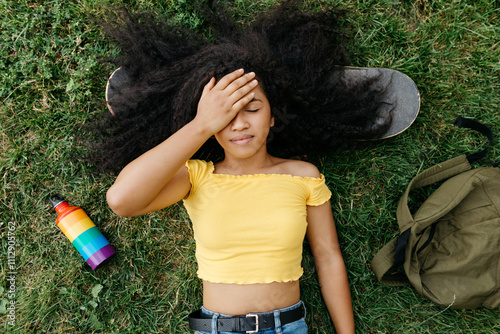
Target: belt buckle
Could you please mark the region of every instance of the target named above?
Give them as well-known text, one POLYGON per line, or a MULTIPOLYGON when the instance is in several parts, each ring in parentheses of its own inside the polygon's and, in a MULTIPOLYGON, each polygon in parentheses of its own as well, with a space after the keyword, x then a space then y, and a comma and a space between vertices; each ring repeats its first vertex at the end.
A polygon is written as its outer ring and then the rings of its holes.
POLYGON ((246 318, 255 317, 255 323, 256 329, 253 331, 246 331, 246 333, 257 333, 259 330, 259 316, 256 314, 252 314, 250 313, 246 315, 246 318))

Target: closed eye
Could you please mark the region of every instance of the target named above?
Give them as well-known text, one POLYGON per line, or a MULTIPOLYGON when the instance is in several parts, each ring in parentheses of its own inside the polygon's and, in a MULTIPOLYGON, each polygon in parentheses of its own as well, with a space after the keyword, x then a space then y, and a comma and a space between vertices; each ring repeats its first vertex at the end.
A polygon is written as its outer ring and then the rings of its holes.
POLYGON ((256 112, 260 109, 254 109, 252 110, 245 110, 248 112, 256 112))

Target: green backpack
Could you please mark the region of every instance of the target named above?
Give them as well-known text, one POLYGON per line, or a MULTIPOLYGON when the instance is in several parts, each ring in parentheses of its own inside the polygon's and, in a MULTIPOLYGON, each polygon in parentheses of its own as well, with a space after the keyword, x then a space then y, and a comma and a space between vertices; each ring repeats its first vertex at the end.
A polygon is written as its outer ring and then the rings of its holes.
MULTIPOLYGON (((417 175, 409 184, 398 205, 397 214, 400 236, 384 246, 374 257, 371 266, 379 282, 390 287, 411 284, 419 294, 440 305, 453 308, 466 309, 481 307, 496 308, 500 306, 500 170, 497 166, 472 169, 470 163, 485 156, 486 150, 466 157, 462 155, 434 166, 417 175), (447 180, 430 195, 413 215, 408 208, 408 197, 411 190, 433 184, 443 180, 447 180), (401 265, 404 269, 404 274, 401 273, 401 265)), ((492 143, 493 138, 490 129, 474 121, 459 117, 454 124, 482 131, 492 143)))

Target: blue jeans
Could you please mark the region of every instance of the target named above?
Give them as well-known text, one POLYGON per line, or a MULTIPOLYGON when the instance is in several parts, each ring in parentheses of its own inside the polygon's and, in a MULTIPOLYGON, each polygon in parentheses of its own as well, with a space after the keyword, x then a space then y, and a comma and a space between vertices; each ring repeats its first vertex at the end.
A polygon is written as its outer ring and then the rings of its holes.
MULTIPOLYGON (((291 310, 299 307, 303 307, 302 300, 296 304, 289 307, 261 314, 274 314, 275 324, 275 328, 264 330, 260 330, 255 334, 307 334, 307 327, 304 317, 298 320, 281 326, 280 317, 280 312, 291 310)), ((212 312, 202 307, 201 309, 202 313, 212 316, 212 320, 215 325, 217 322, 217 318, 226 316, 228 315, 217 313, 212 312)), ((204 331, 196 331, 195 334, 242 334, 239 332, 219 332, 214 328, 212 332, 204 331)))

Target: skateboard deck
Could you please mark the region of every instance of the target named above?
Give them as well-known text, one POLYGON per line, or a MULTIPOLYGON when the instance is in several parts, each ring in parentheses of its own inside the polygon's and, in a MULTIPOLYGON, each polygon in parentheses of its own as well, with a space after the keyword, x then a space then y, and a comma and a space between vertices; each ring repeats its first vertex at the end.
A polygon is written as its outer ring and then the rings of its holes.
POLYGON ((346 67, 344 73, 345 79, 354 81, 359 80, 361 81, 369 78, 378 77, 376 84, 385 87, 384 102, 378 110, 381 117, 392 116, 392 121, 390 126, 386 132, 373 140, 390 138, 401 133, 410 127, 416 119, 420 109, 420 95, 417 86, 411 78, 404 74, 395 70, 383 68, 372 68, 346 67))
POLYGON ((114 116, 115 112, 111 105, 112 105, 117 94, 127 87, 129 80, 127 73, 120 66, 112 73, 108 80, 106 85, 105 96, 107 106, 110 113, 114 116))
MULTIPOLYGON (((354 82, 358 80, 362 81, 374 77, 378 77, 376 84, 383 88, 384 94, 384 101, 378 110, 381 117, 388 117, 391 113, 392 121, 390 126, 387 131, 378 137, 370 140, 384 139, 392 137, 401 133, 411 126, 419 113, 420 107, 420 95, 417 86, 411 78, 404 74, 395 70, 383 68, 344 67, 344 79, 354 82)), ((113 103, 113 98, 127 87, 129 79, 126 71, 120 67, 113 72, 108 80, 105 93, 107 106, 111 114, 115 115, 112 105, 113 103)))

